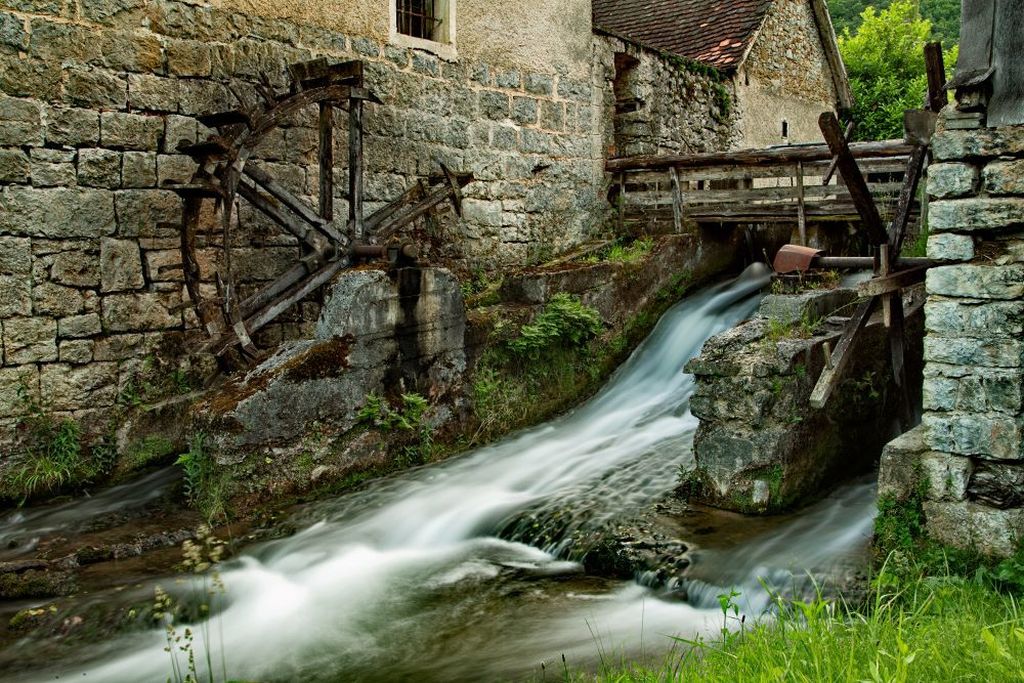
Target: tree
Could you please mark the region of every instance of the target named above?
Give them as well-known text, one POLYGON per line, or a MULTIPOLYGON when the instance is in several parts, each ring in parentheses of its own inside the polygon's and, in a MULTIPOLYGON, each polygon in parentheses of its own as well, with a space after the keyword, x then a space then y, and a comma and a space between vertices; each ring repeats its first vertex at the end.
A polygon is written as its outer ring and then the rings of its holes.
MULTIPOLYGON (((855 102, 854 117, 858 121, 857 138, 863 141, 903 137, 903 111, 923 107, 927 89, 923 48, 931 36, 931 22, 922 18, 916 2, 909 0, 893 0, 887 8, 877 12, 871 5, 862 12, 860 25, 855 34, 846 30, 839 40, 839 45, 849 76, 855 102)), ((952 66, 955 59, 955 49, 947 55, 947 65, 952 66)))
MULTIPOLYGON (((932 22, 932 40, 941 40, 947 48, 959 42, 961 0, 915 0, 922 16, 932 22)), ((860 26, 862 13, 869 6, 874 6, 878 11, 889 7, 893 0, 828 0, 829 8, 837 34, 842 36, 845 31, 856 32, 860 26)))

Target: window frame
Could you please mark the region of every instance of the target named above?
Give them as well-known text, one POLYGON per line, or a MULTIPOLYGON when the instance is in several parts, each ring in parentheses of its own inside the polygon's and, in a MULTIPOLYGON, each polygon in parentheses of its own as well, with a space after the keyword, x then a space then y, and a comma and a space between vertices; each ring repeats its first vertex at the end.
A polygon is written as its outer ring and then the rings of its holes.
POLYGON ((434 0, 440 5, 436 13, 444 19, 438 28, 443 32, 442 40, 433 40, 421 38, 398 32, 398 0, 389 0, 390 28, 390 43, 400 47, 417 49, 430 52, 448 61, 455 61, 458 57, 456 48, 457 12, 457 0, 434 0))

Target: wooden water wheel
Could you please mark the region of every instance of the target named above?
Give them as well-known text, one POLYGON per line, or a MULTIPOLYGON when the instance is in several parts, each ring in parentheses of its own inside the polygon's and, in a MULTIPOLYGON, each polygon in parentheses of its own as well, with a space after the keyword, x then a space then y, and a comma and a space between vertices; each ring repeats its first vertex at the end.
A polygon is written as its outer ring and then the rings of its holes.
POLYGON ((441 173, 418 182, 397 199, 369 216, 363 215, 363 104, 380 102, 364 85, 363 62, 333 63, 320 59, 290 66, 291 88, 279 94, 266 81, 257 88, 260 101, 245 103, 237 109, 200 117, 201 123, 218 131, 204 142, 180 148, 200 165, 189 184, 168 186, 182 196, 184 204, 181 232, 181 254, 186 288, 203 328, 211 338, 206 347, 219 355, 236 346, 251 359, 259 353, 250 336, 362 258, 415 258, 416 247, 396 241, 395 233, 448 198, 460 212, 461 188, 473 180, 472 174, 453 174, 441 165, 441 173), (295 264, 259 291, 241 298, 231 265, 232 215, 238 201, 243 199, 300 242, 302 251, 295 264), (292 193, 269 173, 247 161, 263 138, 303 109, 315 106, 319 111, 319 203, 315 207, 292 193), (215 277, 216 297, 204 294, 196 245, 205 203, 220 209, 223 258, 215 277), (334 110, 347 108, 349 144, 349 209, 347 219, 334 218, 334 110))

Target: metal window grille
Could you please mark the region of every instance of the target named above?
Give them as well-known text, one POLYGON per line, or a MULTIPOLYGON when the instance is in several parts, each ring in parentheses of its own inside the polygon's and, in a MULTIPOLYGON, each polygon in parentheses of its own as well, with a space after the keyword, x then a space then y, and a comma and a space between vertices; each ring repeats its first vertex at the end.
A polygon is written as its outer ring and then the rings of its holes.
POLYGON ((428 40, 435 40, 443 20, 438 11, 439 0, 397 0, 397 32, 407 35, 428 40))

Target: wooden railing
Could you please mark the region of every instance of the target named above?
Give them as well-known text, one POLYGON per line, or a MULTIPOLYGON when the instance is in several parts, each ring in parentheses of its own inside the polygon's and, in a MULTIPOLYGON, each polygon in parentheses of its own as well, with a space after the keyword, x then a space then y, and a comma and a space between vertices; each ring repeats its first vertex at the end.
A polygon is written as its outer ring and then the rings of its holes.
MULTIPOLYGON (((695 155, 658 155, 618 158, 607 161, 606 169, 614 175, 611 195, 617 203, 620 226, 624 232, 650 232, 679 231, 686 222, 730 224, 747 224, 788 222, 798 225, 802 235, 808 222, 858 221, 859 215, 849 192, 835 169, 832 154, 825 143, 695 155)), ((880 142, 855 143, 850 146, 876 203, 884 212, 894 210, 903 182, 912 147, 900 139, 880 142)))

